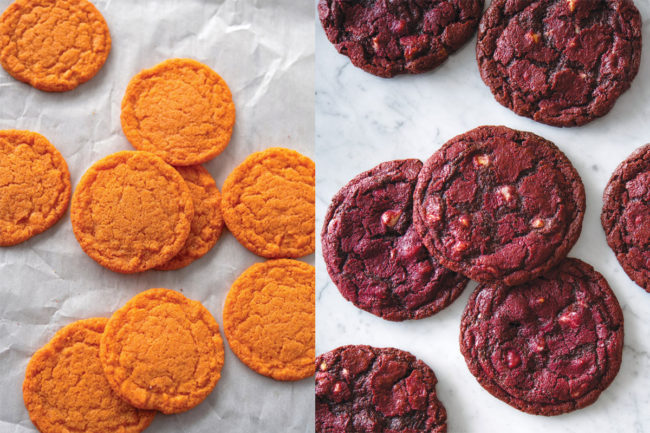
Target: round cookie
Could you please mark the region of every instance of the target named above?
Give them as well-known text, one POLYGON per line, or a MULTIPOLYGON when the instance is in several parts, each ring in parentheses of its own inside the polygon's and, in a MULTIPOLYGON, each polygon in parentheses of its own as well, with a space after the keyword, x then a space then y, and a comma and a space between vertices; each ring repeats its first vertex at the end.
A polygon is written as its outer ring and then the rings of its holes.
POLYGON ((607 237, 607 242, 615 253, 619 262, 629 277, 650 293, 650 221, 648 217, 650 213, 650 143, 634 152, 624 161, 615 170, 604 192, 601 221, 607 237))
POLYGON ((319 17, 327 37, 340 53, 349 57, 353 65, 375 75, 386 78, 405 73, 417 74, 433 69, 446 60, 448 56, 469 40, 476 30, 483 8, 484 0, 442 0, 426 1, 400 0, 387 1, 381 0, 320 0, 318 5, 319 17))
POLYGON ((226 179, 222 189, 222 211, 226 226, 241 244, 255 254, 268 258, 297 258, 313 253, 315 248, 315 166, 313 161, 297 152, 283 148, 271 148, 249 155, 226 179))
POLYGON ((431 368, 408 352, 393 348, 379 348, 363 345, 343 346, 321 355, 316 360, 316 433, 340 432, 415 433, 422 432, 447 433, 446 410, 437 397, 435 389, 437 379, 431 368))
POLYGON ((513 130, 502 126, 482 126, 451 139, 426 162, 420 173, 414 195, 414 223, 425 245, 442 265, 480 282, 498 281, 508 285, 520 284, 541 275, 561 261, 578 239, 585 210, 585 190, 579 175, 565 155, 551 142, 531 133, 513 130))
POLYGON ((216 244, 222 233, 224 225, 221 209, 221 195, 217 188, 214 180, 210 174, 203 166, 176 167, 176 169, 183 178, 189 189, 193 199, 194 216, 191 222, 190 234, 184 246, 179 253, 168 262, 155 268, 159 270, 175 270, 186 266, 204 255, 216 244))
POLYGON ((0 246, 9 246, 18 244, 46 230, 55 224, 65 213, 70 199, 71 183, 67 164, 57 149, 42 135, 29 131, 5 130, 0 132, 0 246))
POLYGON ((277 380, 290 381, 300 380, 313 375, 313 364, 315 353, 315 270, 313 266, 299 261, 287 259, 278 259, 255 264, 242 273, 233 284, 226 298, 223 312, 224 332, 230 347, 240 360, 250 368, 258 373, 277 380))
POLYGON ((100 12, 87 0, 15 0, 0 17, 0 63, 5 70, 17 80, 27 83, 40 90, 51 92, 61 92, 71 90, 94 77, 104 64, 111 49, 111 38, 107 24, 100 12))
POLYGON ((135 296, 111 317, 101 338, 100 359, 110 386, 125 400, 136 407, 156 410, 168 414, 186 411, 201 403, 211 392, 219 380, 224 361, 224 350, 218 324, 210 313, 200 302, 191 300, 179 293, 169 289, 150 289, 135 296))
POLYGON ((505 0, 493 0, 481 20, 478 37, 477 58, 482 79, 489 86, 497 101, 520 115, 554 126, 571 126, 582 125, 609 112, 620 95, 629 88, 639 69, 641 50, 641 17, 632 0, 542 0, 514 2, 505 0))
POLYGON ((235 120, 235 108, 228 85, 217 73, 202 63, 189 59, 169 59, 149 69, 141 71, 130 81, 122 101, 121 122, 124 133, 135 149, 152 152, 174 166, 183 166, 201 164, 215 157, 225 149, 230 140, 235 120))
POLYGON ((28 364, 23 385, 23 398, 31 420, 41 433, 95 432, 110 433, 135 433, 143 431, 153 420, 155 412, 139 410, 129 405, 115 394, 106 380, 99 358, 99 349, 100 339, 108 319, 102 318, 94 318, 75 322, 63 328, 42 348, 35 353, 28 364))
POLYGON ((582 408, 594 402, 602 391, 612 382, 621 365, 624 335, 623 315, 617 299, 604 278, 589 265, 577 259, 569 258, 543 276, 520 286, 510 287, 497 284, 483 284, 471 295, 461 321, 460 347, 470 371, 487 391, 512 406, 525 412, 542 415, 556 415, 582 408))
POLYGON ((71 220, 74 233, 83 250, 100 265, 117 272, 130 273, 140 272, 162 265, 172 259, 183 248, 190 232, 191 222, 194 214, 192 198, 188 187, 179 173, 157 156, 146 152, 122 151, 105 157, 91 166, 82 177, 73 195, 71 209, 71 220))
POLYGON ((412 223, 413 193, 422 164, 419 160, 409 159, 385 162, 357 176, 341 189, 333 198, 324 221, 321 241, 324 259, 330 276, 343 296, 360 308, 388 320, 424 319, 444 308, 456 299, 469 282, 466 278, 441 266, 424 246, 412 223))

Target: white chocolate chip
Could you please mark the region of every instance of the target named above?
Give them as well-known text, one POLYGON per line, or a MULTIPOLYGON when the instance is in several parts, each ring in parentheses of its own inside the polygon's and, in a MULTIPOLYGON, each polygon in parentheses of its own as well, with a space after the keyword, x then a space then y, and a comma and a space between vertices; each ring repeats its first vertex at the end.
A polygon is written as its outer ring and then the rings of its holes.
POLYGON ((513 190, 511 186, 507 185, 506 186, 502 186, 499 190, 499 192, 506 201, 510 201, 510 198, 511 200, 513 194, 513 190))
POLYGON ((475 165, 484 167, 489 165, 490 163, 490 159, 488 155, 479 155, 474 157, 474 161, 475 165))
POLYGON ((399 219, 402 213, 403 212, 399 211, 387 210, 382 214, 381 219, 382 224, 389 227, 394 227, 399 219))

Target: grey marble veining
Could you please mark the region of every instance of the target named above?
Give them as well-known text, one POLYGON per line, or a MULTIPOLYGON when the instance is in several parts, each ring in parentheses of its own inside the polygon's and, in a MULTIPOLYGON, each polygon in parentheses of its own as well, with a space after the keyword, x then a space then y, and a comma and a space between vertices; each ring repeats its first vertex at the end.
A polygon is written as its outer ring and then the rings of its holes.
POLYGON ((627 277, 607 244, 600 223, 603 190, 614 168, 636 148, 650 141, 650 0, 636 0, 644 20, 643 36, 645 40, 640 71, 631 88, 621 97, 608 115, 580 128, 558 128, 544 125, 516 115, 495 101, 488 87, 481 81, 475 59, 475 37, 438 69, 425 74, 384 79, 372 76, 352 66, 347 58, 337 53, 318 24, 316 31, 316 149, 317 171, 317 234, 321 230, 323 219, 332 196, 355 175, 387 160, 409 158, 426 159, 447 140, 478 125, 500 124, 536 133, 554 142, 566 153, 582 177, 587 193, 587 210, 580 239, 569 255, 587 261, 604 275, 617 295, 625 315, 625 343, 622 367, 614 382, 593 405, 573 413, 549 418, 525 414, 494 398, 478 384, 467 368, 458 346, 460 316, 475 283, 471 284, 450 307, 428 319, 396 323, 386 321, 358 309, 343 299, 327 274, 318 243, 316 255, 317 279, 317 354, 345 344, 365 344, 396 347, 410 351, 433 368, 439 378, 438 393, 448 411, 450 433, 491 433, 514 432, 538 433, 625 432, 650 432, 650 322, 650 296, 627 277))

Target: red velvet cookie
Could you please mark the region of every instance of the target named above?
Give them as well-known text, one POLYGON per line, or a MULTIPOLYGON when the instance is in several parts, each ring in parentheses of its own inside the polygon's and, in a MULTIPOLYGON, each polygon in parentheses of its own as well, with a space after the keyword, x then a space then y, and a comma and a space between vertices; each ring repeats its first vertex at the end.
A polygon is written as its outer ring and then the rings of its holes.
POLYGON ((475 33, 485 0, 320 0, 318 6, 319 16, 327 37, 341 54, 347 55, 354 65, 372 74, 386 78, 405 73, 417 74, 435 68, 447 59, 449 55, 460 48, 475 33))
POLYGON ((578 173, 563 153, 551 142, 531 133, 513 130, 502 126, 482 126, 451 139, 427 161, 419 175, 414 195, 414 223, 425 245, 443 266, 481 282, 497 281, 510 285, 520 284, 540 275, 553 267, 563 259, 577 240, 581 231, 585 207, 584 187, 578 173))
POLYGON ((641 50, 641 17, 632 0, 547 0, 523 1, 493 0, 483 17, 479 27, 477 58, 482 79, 489 86, 497 101, 520 115, 554 126, 569 126, 582 125, 609 112, 618 97, 629 88, 639 69, 641 50))
POLYGON ((480 384, 493 395, 514 407, 528 413, 544 415, 555 415, 579 409, 593 403, 604 389, 612 382, 621 365, 623 345, 623 315, 615 295, 604 278, 589 265, 577 259, 568 258, 544 276, 520 286, 512 287, 496 284, 483 284, 471 295, 461 321, 460 347, 469 368, 480 384))
POLYGON ((619 165, 613 174, 604 192, 601 219, 602 225, 606 233, 608 244, 616 254, 617 259, 629 277, 650 293, 650 143, 638 149, 619 165))
POLYGON ((323 255, 329 274, 343 296, 360 308, 388 320, 396 321, 425 318, 444 308, 456 299, 466 286, 468 279, 443 267, 432 257, 424 246, 412 223, 413 192, 422 163, 415 159, 385 162, 355 177, 334 196, 323 225, 322 238, 323 255))
POLYGON ((430 367, 407 352, 392 348, 378 348, 362 345, 350 345, 337 348, 316 358, 316 433, 368 432, 379 433, 445 433, 447 429, 445 408, 437 397, 435 389, 437 379, 430 367))

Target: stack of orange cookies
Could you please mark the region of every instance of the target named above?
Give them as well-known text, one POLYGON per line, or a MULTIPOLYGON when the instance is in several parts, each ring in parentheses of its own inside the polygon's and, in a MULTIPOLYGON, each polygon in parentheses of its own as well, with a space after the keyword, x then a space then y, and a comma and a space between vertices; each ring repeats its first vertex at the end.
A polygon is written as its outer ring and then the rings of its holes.
POLYGON ((184 267, 206 254, 216 243, 222 233, 224 224, 221 212, 221 196, 213 178, 201 164, 213 158, 224 150, 230 140, 235 119, 235 108, 229 88, 223 79, 207 66, 190 59, 170 59, 137 74, 131 81, 123 98, 121 119, 124 133, 137 150, 112 154, 97 162, 86 171, 73 195, 71 214, 73 230, 83 250, 99 264, 119 273, 135 273, 151 269, 172 270, 184 267))
POLYGON ((63 328, 42 348, 34 354, 28 365, 23 386, 23 397, 32 421, 39 430, 45 433, 77 431, 111 433, 136 433, 145 429, 152 421, 156 410, 168 414, 187 411, 202 402, 214 388, 220 377, 224 361, 223 344, 218 325, 208 310, 198 302, 188 299, 178 292, 166 289, 151 289, 134 297, 108 319, 96 318, 77 321, 63 328))

